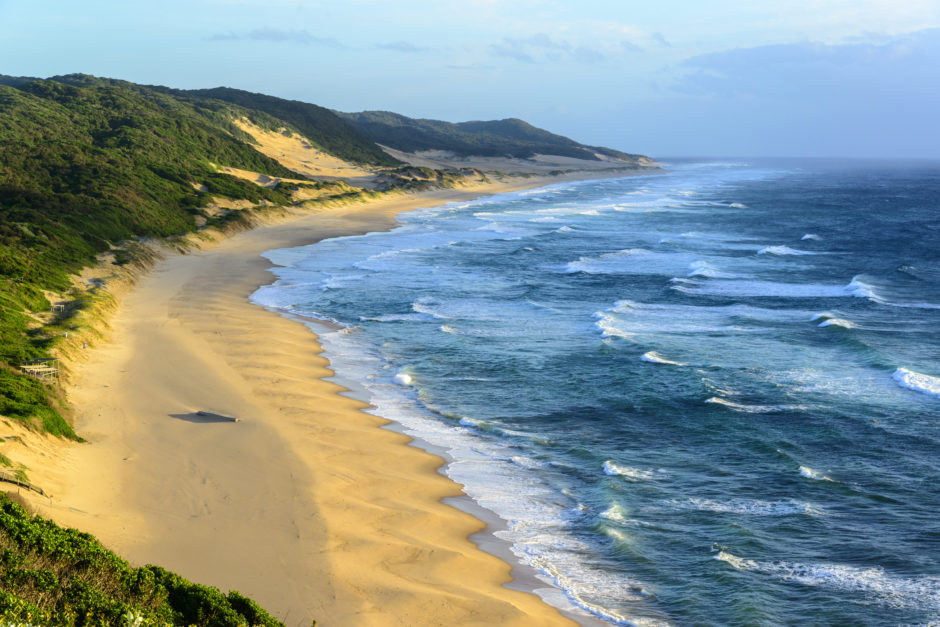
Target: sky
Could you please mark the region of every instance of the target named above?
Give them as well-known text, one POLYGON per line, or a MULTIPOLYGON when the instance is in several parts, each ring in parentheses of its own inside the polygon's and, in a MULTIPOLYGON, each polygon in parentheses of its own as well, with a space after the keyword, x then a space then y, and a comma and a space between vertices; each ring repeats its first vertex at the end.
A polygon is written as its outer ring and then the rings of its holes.
POLYGON ((342 111, 388 110, 416 117, 457 121, 516 117, 581 142, 659 157, 694 156, 770 156, 940 158, 940 0, 442 0, 333 0, 85 0, 0 0, 0 74, 43 77, 76 72, 181 88, 234 87, 317 104, 342 111))

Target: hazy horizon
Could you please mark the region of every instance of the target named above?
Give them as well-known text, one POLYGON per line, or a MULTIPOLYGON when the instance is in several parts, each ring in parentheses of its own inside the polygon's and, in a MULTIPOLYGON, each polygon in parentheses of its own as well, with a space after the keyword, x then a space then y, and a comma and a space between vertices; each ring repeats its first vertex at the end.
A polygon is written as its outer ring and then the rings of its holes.
POLYGON ((763 7, 736 0, 712 3, 668 2, 652 5, 589 0, 573 8, 562 2, 538 0, 417 1, 395 6, 358 0, 341 4, 306 0, 211 0, 134 4, 108 0, 79 5, 54 0, 37 7, 0 0, 1 74, 45 77, 76 72, 187 89, 226 86, 309 102, 341 111, 388 110, 414 117, 458 121, 515 117, 587 144, 602 145, 659 158, 720 155, 847 158, 940 159, 940 127, 934 118, 940 107, 940 2, 912 0, 901 7, 883 0, 799 0, 782 7, 763 7))

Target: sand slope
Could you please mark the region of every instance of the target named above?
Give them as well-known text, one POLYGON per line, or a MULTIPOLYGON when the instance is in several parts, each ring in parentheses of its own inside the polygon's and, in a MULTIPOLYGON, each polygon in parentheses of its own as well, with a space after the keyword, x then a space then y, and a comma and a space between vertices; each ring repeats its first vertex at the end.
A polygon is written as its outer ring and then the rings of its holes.
POLYGON ((371 187, 374 180, 374 173, 364 168, 338 158, 315 147, 311 141, 295 133, 289 136, 259 127, 244 118, 232 120, 238 128, 252 136, 257 143, 255 147, 258 151, 278 161, 287 168, 316 180, 342 180, 359 187, 371 187))

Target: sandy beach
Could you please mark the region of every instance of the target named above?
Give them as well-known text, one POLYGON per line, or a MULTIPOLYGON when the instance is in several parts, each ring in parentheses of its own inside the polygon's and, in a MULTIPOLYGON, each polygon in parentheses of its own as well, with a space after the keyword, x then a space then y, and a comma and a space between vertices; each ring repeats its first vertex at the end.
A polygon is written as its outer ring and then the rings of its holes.
POLYGON ((90 532, 134 564, 157 563, 196 581, 251 596, 288 625, 402 625, 551 625, 571 622, 535 595, 508 588, 510 565, 480 549, 467 538, 485 527, 478 519, 441 502, 460 493, 460 487, 438 472, 442 459, 409 445, 409 437, 381 427, 388 422, 361 411, 365 404, 340 394, 344 389, 323 379, 332 375, 314 335, 306 326, 249 303, 250 293, 273 278, 261 253, 269 249, 307 244, 328 237, 389 229, 400 211, 560 181, 529 179, 517 183, 403 196, 327 210, 239 233, 204 251, 166 257, 125 296, 114 318, 108 343, 91 350, 68 393, 77 413, 76 429, 89 443, 34 449, 34 476, 54 497, 37 503, 41 512, 61 523, 90 532), (195 414, 201 410, 239 418, 236 423, 195 414))

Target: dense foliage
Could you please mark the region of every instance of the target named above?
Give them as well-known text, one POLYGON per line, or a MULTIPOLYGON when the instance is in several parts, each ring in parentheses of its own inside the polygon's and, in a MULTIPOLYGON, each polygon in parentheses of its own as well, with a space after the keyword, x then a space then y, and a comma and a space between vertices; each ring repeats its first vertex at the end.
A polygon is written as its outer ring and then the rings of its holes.
POLYGON ((64 291, 70 286, 70 276, 95 261, 95 256, 119 242, 142 236, 167 236, 191 231, 210 195, 275 203, 287 203, 289 196, 279 189, 266 189, 216 171, 215 163, 276 176, 298 178, 296 174, 239 140, 241 132, 231 124, 232 106, 221 102, 191 103, 132 84, 73 74, 53 80, 5 79, 16 87, 0 85, 0 414, 30 422, 59 434, 74 436, 39 382, 13 373, 8 366, 47 356, 56 339, 47 333, 28 333, 32 321, 28 313, 50 308, 42 290, 64 291), (192 183, 205 184, 210 193, 197 191, 192 183))
POLYGON ((376 143, 407 152, 430 150, 447 150, 459 156, 477 156, 530 158, 537 154, 550 154, 589 160, 598 160, 596 153, 629 162, 634 162, 641 157, 606 148, 584 146, 570 139, 535 127, 521 120, 513 118, 495 121, 478 121, 455 123, 424 119, 415 119, 389 112, 377 111, 367 111, 358 113, 339 113, 343 118, 376 143))
POLYGON ((3 624, 28 623, 34 625, 74 626, 97 625, 196 625, 216 627, 233 627, 249 625, 275 626, 282 625, 254 602, 236 592, 222 593, 217 589, 190 582, 157 566, 132 567, 125 561, 99 544, 91 535, 59 526, 38 516, 31 517, 24 509, 0 492, 0 620, 3 624))
POLYGON ((193 97, 215 99, 235 104, 245 108, 264 112, 290 124, 301 134, 332 155, 356 163, 385 166, 394 166, 402 164, 384 152, 370 139, 331 111, 317 105, 224 87, 219 88, 171 92, 182 95, 187 94, 193 97))

